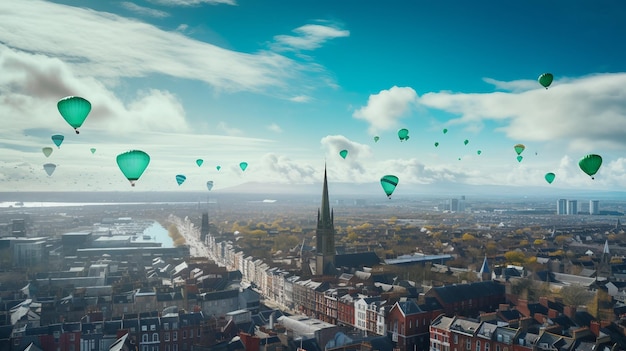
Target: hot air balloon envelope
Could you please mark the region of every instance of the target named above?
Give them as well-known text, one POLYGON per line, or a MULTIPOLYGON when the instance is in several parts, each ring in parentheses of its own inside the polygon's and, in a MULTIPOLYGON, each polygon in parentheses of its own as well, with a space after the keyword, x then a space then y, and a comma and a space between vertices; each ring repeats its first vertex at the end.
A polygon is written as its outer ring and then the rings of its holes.
POLYGON ((46 147, 42 148, 42 150, 43 154, 47 157, 49 157, 53 151, 53 148, 49 147, 46 147))
POLYGON ((58 101, 57 106, 60 113, 67 123, 74 128, 77 134, 79 133, 78 129, 83 123, 91 110, 91 103, 85 99, 81 97, 75 96, 68 96, 58 101))
POLYGON ((242 171, 245 171, 248 165, 248 163, 246 162, 241 162, 239 165, 242 171))
POLYGON ((439 142, 435 142, 434 145, 436 147, 440 146, 439 145, 439 142))
POLYGON ((49 176, 51 176, 55 170, 56 169, 56 165, 51 163, 47 163, 43 165, 43 167, 45 171, 48 175, 49 176))
POLYGON ((176 174, 176 178, 175 176, 177 182, 179 186, 186 180, 186 176, 185 176, 181 174, 177 175, 176 174))
POLYGON ((203 161, 202 159, 198 159, 197 158, 196 163, 198 167, 202 166, 203 162, 203 161))
POLYGON ((64 136, 59 134, 55 135, 54 134, 51 138, 55 145, 59 148, 60 148, 60 146, 64 140, 64 136))
POLYGON ((540 75, 538 79, 539 82, 544 88, 548 89, 548 88, 551 84, 553 80, 553 74, 549 73, 544 73, 540 75))
POLYGON ((342 150, 339 152, 340 156, 344 159, 346 158, 348 154, 348 150, 344 150, 346 149, 342 150))
POLYGON ((470 140, 465 139, 467 140, 464 140, 464 145, 468 145, 469 141, 470 140))
POLYGON ((546 173, 544 177, 546 181, 550 184, 554 181, 555 177, 555 174, 551 172, 547 173, 546 173))
POLYGON ((213 188, 214 182, 212 181, 207 181, 206 186, 207 184, 207 188, 209 191, 213 188))
POLYGON ((380 138, 378 137, 380 136, 375 136, 374 139, 375 142, 378 142, 380 138))
POLYGON ((216 166, 216 170, 219 171, 220 171, 221 167, 222 166, 217 165, 219 166, 216 166))
POLYGON ((150 156, 143 151, 139 150, 133 150, 120 154, 116 157, 116 161, 120 169, 124 175, 130 182, 132 186, 135 186, 135 182, 139 179, 147 167, 150 161, 150 156))
POLYGON ((91 148, 90 150, 92 154, 95 154, 96 150, 96 148, 91 148))
POLYGON ((409 139, 408 133, 409 133, 408 129, 404 128, 403 128, 398 131, 398 136, 400 140, 400 141, 404 141, 409 139))
POLYGON ((448 129, 446 128, 443 129, 443 134, 446 134, 448 131, 448 129))
POLYGON ((397 185, 399 180, 397 176, 393 175, 384 175, 380 180, 382 187, 388 198, 391 198, 391 196, 395 189, 397 185))
POLYGON ((521 162, 523 158, 524 157, 520 155, 519 154, 516 158, 518 162, 521 162))
POLYGON ((525 150, 525 145, 521 144, 516 144, 515 146, 514 144, 514 149, 518 156, 519 155, 525 150))
POLYGON ((595 154, 589 154, 580 159, 579 166, 581 170, 590 176, 594 179, 594 175, 596 174, 602 163, 602 156, 595 154))
POLYGON ((480 155, 481 155, 482 151, 481 150, 477 150, 477 154, 480 155))

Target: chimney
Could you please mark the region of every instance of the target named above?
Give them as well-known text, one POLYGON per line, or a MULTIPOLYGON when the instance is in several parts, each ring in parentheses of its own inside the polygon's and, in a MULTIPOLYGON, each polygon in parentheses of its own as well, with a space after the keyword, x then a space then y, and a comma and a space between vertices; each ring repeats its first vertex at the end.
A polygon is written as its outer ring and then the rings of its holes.
POLYGON ((544 296, 540 297, 539 298, 539 303, 543 306, 547 308, 548 308, 548 298, 544 296))
POLYGON ((597 337, 599 336, 600 330, 600 324, 596 321, 591 321, 590 324, 590 328, 592 333, 597 337))
POLYGON ((274 329, 274 316, 275 312, 272 312, 269 317, 269 329, 272 330, 274 329))

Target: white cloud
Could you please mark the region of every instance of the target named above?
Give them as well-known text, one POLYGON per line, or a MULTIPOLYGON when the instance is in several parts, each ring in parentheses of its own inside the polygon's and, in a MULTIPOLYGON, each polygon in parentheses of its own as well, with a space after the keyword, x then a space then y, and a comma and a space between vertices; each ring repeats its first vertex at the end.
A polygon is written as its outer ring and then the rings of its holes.
POLYGON ((283 131, 281 127, 277 124, 275 123, 273 123, 269 125, 268 124, 267 129, 276 133, 282 133, 283 131))
POLYGON ((217 126, 217 129, 225 133, 226 135, 231 136, 239 136, 243 135, 243 131, 237 128, 229 126, 226 122, 222 121, 220 121, 217 126))
POLYGON ((625 73, 603 74, 565 81, 547 90, 539 87, 533 90, 517 93, 498 92, 481 94, 453 93, 448 92, 430 93, 425 94, 418 99, 421 105, 460 115, 460 119, 451 122, 469 124, 492 120, 501 124, 500 130, 513 140, 543 141, 566 140, 571 151, 588 152, 602 148, 615 149, 623 149, 626 145, 626 77, 626 72, 625 73))
POLYGON ((232 0, 147 0, 153 3, 166 6, 198 6, 203 4, 216 5, 222 4, 231 5, 237 5, 236 1, 232 0))
POLYGON ((532 80, 524 80, 506 81, 502 81, 490 78, 482 78, 486 83, 494 85, 496 89, 514 92, 520 92, 530 90, 537 89, 539 82, 532 80))
POLYGON ((304 67, 283 56, 267 51, 251 54, 229 51, 213 45, 188 38, 177 32, 167 32, 149 24, 107 13, 57 4, 45 1, 25 0, 14 3, 0 2, 0 42, 9 47, 29 52, 39 53, 71 62, 78 74, 110 79, 122 77, 143 77, 153 74, 162 74, 183 78, 203 81, 217 89, 235 91, 259 91, 267 87, 274 87, 273 92, 280 93, 280 88, 286 88, 289 80, 302 78, 301 73, 304 67), (75 35, 78 27, 81 35, 75 35))
POLYGON ((417 94, 411 87, 400 87, 394 86, 388 90, 383 90, 376 94, 370 95, 367 105, 357 110, 353 113, 353 117, 364 120, 370 124, 369 131, 373 135, 379 131, 391 130, 395 128, 399 119, 407 115, 408 111, 414 106, 417 100, 417 94))
POLYGON ((288 35, 278 35, 274 37, 275 42, 272 46, 276 51, 287 50, 313 50, 320 47, 329 40, 342 37, 347 37, 351 34, 348 30, 344 30, 331 26, 316 24, 309 24, 297 28, 292 31, 297 35, 292 36, 288 35))
POLYGON ((288 99, 293 102, 303 103, 311 101, 311 97, 309 96, 303 95, 299 95, 288 99))
MULTIPOLYGON (((17 119, 1 130, 0 135, 5 132, 13 133, 32 128, 45 128, 50 130, 71 131, 56 109, 56 103, 60 98, 71 95, 80 95, 92 103, 93 108, 81 129, 102 130, 109 130, 121 135, 142 131, 189 131, 184 110, 177 97, 169 92, 155 89, 141 92, 135 98, 127 96, 127 103, 123 102, 102 84, 93 78, 77 77, 67 65, 59 60, 40 55, 28 54, 14 51, 0 45, 0 69, 7 74, 0 75, 0 114, 7 116, 29 115, 29 118, 17 119)), ((11 134, 4 135, 9 138, 11 134)))
POLYGON ((185 32, 188 28, 189 26, 186 24, 180 24, 176 29, 177 32, 185 32))
POLYGON ((263 174, 266 179, 272 179, 273 182, 282 183, 310 184, 319 181, 319 177, 317 176, 314 168, 307 164, 295 162, 285 156, 281 156, 274 153, 269 153, 262 156, 260 162, 260 168, 267 174, 263 174))
POLYGON ((138 5, 134 3, 128 1, 124 1, 119 4, 126 9, 142 16, 146 16, 158 18, 164 18, 170 16, 167 12, 154 9, 138 5))

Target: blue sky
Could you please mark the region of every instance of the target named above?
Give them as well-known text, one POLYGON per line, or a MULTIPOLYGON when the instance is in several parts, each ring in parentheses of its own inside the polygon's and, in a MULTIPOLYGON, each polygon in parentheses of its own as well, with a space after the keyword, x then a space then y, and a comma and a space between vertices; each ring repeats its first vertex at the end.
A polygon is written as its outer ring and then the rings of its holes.
POLYGON ((626 58, 624 45, 626 4, 619 1, 532 1, 516 2, 486 1, 249 1, 245 0, 49 1, 0 2, 0 116, 4 126, 0 132, 0 191, 60 190, 95 191, 205 190, 207 180, 214 180, 214 192, 251 181, 295 184, 320 182, 326 162, 330 181, 375 185, 384 174, 396 174, 401 181, 398 190, 443 187, 450 185, 502 185, 566 189, 623 190, 626 185, 626 58), (71 94, 90 100, 94 108, 76 136, 57 111, 56 101, 71 94), (117 154, 136 148, 151 154, 151 163, 135 188, 131 188, 114 162, 117 154), (602 154, 604 162, 594 181, 578 168, 578 160, 589 153, 602 154), (53 145, 49 136, 59 133, 67 138, 47 159, 40 148, 53 145), (553 72, 555 80, 547 91, 538 84, 537 77, 544 72, 553 72), (526 144, 522 162, 517 162, 513 144, 526 144), (400 143, 396 131, 407 127, 411 139, 400 143), (42 165, 49 162, 58 165, 53 175, 47 177, 42 165), (546 172, 557 174, 552 185, 543 180, 546 172), (175 180, 176 173, 188 176, 180 187, 175 180), (250 165, 243 173, 238 166, 243 160, 250 165), (338 155, 341 149, 349 150, 345 160, 338 155), (199 157, 205 161, 200 168, 194 163, 199 157))

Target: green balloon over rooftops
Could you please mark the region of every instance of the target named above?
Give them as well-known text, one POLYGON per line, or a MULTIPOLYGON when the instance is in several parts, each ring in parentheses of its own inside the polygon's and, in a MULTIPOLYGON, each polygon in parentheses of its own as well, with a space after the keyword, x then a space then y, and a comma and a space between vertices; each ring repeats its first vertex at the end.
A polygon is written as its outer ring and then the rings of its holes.
POLYGON ((202 159, 198 159, 197 158, 196 163, 198 167, 202 166, 203 162, 203 161, 202 159))
POLYGON ((404 128, 403 128, 398 131, 398 136, 400 140, 400 141, 404 141, 409 139, 408 133, 409 133, 408 129, 404 128))
POLYGON ((214 181, 207 181, 206 186, 207 184, 207 188, 210 192, 211 191, 212 187, 213 189, 214 181))
POLYGON ((465 141, 464 139, 464 145, 468 145, 469 141, 467 138, 465 141))
POLYGON ((521 155, 521 154, 525 149, 525 145, 521 144, 516 144, 515 146, 514 144, 514 149, 517 154, 517 155, 521 155))
POLYGON ((523 156, 519 155, 516 157, 516 158, 518 162, 521 162, 523 160, 523 156))
POLYGON ((134 188, 135 182, 139 179, 146 169, 150 161, 150 156, 143 151, 139 150, 133 150, 120 154, 116 157, 116 161, 120 169, 124 175, 129 181, 134 188))
POLYGON ((43 167, 48 176, 51 176, 54 172, 56 168, 56 164, 48 163, 47 163, 43 165, 43 167))
POLYGON ((93 154, 95 154, 96 150, 96 148, 90 148, 90 152, 93 154))
POLYGON ((439 145, 439 142, 435 142, 434 145, 436 147, 440 146, 439 145))
POLYGON ((245 171, 248 166, 248 163, 246 162, 241 162, 239 165, 242 171, 245 171))
POLYGON ((554 181, 555 177, 555 174, 551 172, 547 172, 544 177, 546 181, 550 184, 554 181))
POLYGON ((590 154, 585 156, 579 160, 579 166, 583 172, 595 179, 594 176, 599 169, 602 163, 602 156, 595 154, 590 154))
POLYGON ((184 183, 185 179, 186 181, 186 176, 185 176, 181 174, 177 174, 175 178, 179 186, 184 183))
POLYGON ((346 149, 342 150, 339 153, 340 156, 344 159, 346 158, 348 154, 348 150, 344 150, 346 149))
POLYGON ((379 136, 375 136, 374 139, 375 142, 378 142, 380 138, 379 136))
POLYGON ((57 135, 53 135, 51 138, 54 144, 59 148, 61 147, 59 146, 63 143, 64 139, 64 136, 59 134, 55 134, 57 135))
POLYGON ((222 166, 217 165, 219 166, 216 166, 216 170, 219 171, 220 171, 221 167, 222 166))
POLYGON ((553 74, 549 73, 544 73, 540 75, 538 79, 539 83, 545 88, 548 89, 548 88, 551 84, 553 81, 553 74))
POLYGON ((393 175, 385 175, 380 179, 381 185, 385 193, 388 197, 390 199, 397 185, 399 180, 397 176, 393 175))
POLYGON ((76 134, 79 134, 78 128, 81 127, 86 118, 91 110, 91 103, 87 100, 81 97, 75 96, 68 96, 58 101, 57 106, 60 113, 67 123, 74 128, 76 134))
POLYGON ((481 150, 477 150, 477 155, 481 155, 482 151, 481 150))
POLYGON ((41 149, 43 150, 42 151, 45 156, 45 157, 49 157, 53 151, 53 148, 51 147, 45 147, 41 149))
POLYGON ((446 134, 448 131, 448 129, 446 128, 443 129, 443 134, 446 134))

